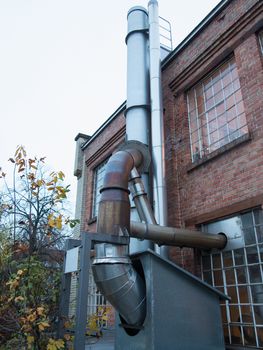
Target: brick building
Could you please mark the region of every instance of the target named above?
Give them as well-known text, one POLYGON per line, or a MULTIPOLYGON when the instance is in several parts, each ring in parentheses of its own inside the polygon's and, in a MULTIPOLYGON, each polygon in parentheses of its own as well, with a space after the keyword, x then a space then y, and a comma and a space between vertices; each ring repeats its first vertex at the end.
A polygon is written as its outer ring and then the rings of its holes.
MULTIPOLYGON (((228 244, 223 251, 202 252, 189 248, 170 248, 169 254, 171 259, 181 266, 197 275, 231 297, 231 302, 222 305, 222 315, 225 339, 230 348, 263 348, 263 139, 263 2, 259 0, 223 0, 162 62, 162 79, 164 118, 166 177, 168 193, 168 226, 198 228, 211 233, 225 232, 228 236, 228 244)), ((77 215, 81 220, 80 231, 95 231, 99 197, 106 161, 119 145, 125 141, 125 103, 123 103, 90 138, 82 133, 76 137, 77 146, 75 174, 78 178, 77 215)))

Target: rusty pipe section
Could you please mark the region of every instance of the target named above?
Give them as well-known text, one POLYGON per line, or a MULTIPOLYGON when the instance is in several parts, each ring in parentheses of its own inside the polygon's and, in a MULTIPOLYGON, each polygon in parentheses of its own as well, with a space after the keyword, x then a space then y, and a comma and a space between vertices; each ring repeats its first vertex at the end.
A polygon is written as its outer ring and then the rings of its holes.
MULTIPOLYGON (((128 246, 123 246, 105 243, 95 245, 96 257, 92 267, 95 281, 99 289, 107 299, 115 308, 123 318, 127 324, 135 326, 141 326, 144 320, 146 311, 145 298, 146 293, 144 281, 133 267, 130 260, 128 246)), ((137 149, 127 149, 124 151, 119 151, 112 156, 109 160, 106 167, 103 187, 101 190, 97 228, 97 233, 107 233, 113 235, 118 235, 129 234, 130 226, 130 208, 128 184, 129 176, 131 171, 135 166, 139 166, 143 162, 142 155, 137 149)))
POLYGON ((151 240, 161 245, 165 244, 166 245, 204 249, 212 249, 210 248, 222 249, 226 246, 227 242, 227 238, 224 233, 220 233, 216 235, 192 230, 161 226, 152 224, 142 223, 132 221, 130 227, 130 233, 132 237, 151 240))

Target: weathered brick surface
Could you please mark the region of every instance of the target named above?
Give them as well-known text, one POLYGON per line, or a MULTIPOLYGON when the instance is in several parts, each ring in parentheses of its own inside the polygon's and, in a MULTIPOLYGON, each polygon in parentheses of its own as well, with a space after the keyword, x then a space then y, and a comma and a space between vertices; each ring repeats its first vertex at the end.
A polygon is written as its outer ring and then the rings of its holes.
MULTIPOLYGON (((263 88, 262 56, 258 44, 258 39, 255 31, 262 19, 262 5, 260 11, 255 9, 260 5, 259 1, 237 1, 231 1, 229 6, 218 16, 209 25, 201 34, 176 56, 174 60, 163 72, 166 141, 167 188, 169 189, 168 204, 168 211, 169 225, 177 225, 184 226, 187 219, 227 206, 263 193, 263 88), (240 80, 248 127, 251 135, 251 140, 232 149, 188 172, 191 159, 186 99, 185 92, 202 77, 230 54, 234 54, 240 80), (236 24, 245 16, 246 20, 241 27, 236 24), (220 48, 220 43, 225 38, 229 38, 226 44, 220 48), (213 46, 219 48, 213 50, 213 46), (253 16, 249 14, 253 11, 253 16), (200 59, 203 55, 204 59, 200 59)), ((183 249, 173 248, 170 255, 181 265, 196 272, 196 265, 191 249, 183 249)))
MULTIPOLYGON (((165 140, 165 150, 168 197, 168 222, 170 226, 184 227, 188 220, 200 215, 247 200, 249 205, 249 199, 263 193, 263 81, 262 56, 258 43, 257 32, 262 24, 262 2, 258 0, 232 0, 200 33, 175 55, 173 61, 166 65, 163 71, 163 85, 165 140), (186 99, 186 91, 230 55, 234 55, 238 70, 248 127, 251 139, 227 151, 190 171, 191 157, 186 99)), ((87 181, 85 213, 86 217, 85 230, 94 230, 94 224, 87 224, 91 217, 93 179, 92 172, 95 167, 110 155, 116 146, 124 140, 123 134, 115 136, 125 125, 125 119, 122 113, 111 122, 90 144, 85 151, 88 177, 87 181), (109 141, 114 137, 114 143, 109 141), (103 148, 108 143, 109 147, 103 148)), ((198 255, 193 249, 172 248, 170 252, 171 258, 180 265, 198 274, 199 270, 198 255)))

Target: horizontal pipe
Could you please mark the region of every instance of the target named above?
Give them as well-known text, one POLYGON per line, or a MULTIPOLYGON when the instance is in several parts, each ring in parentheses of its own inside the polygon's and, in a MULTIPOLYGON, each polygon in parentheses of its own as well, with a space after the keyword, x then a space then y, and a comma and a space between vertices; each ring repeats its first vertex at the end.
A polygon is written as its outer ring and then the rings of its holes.
POLYGON ((156 225, 144 223, 134 222, 132 221, 130 225, 130 235, 137 238, 151 240, 161 245, 168 245, 184 247, 189 247, 203 249, 209 249, 213 248, 222 249, 226 246, 227 242, 227 238, 224 233, 214 234, 205 233, 198 231, 156 225))

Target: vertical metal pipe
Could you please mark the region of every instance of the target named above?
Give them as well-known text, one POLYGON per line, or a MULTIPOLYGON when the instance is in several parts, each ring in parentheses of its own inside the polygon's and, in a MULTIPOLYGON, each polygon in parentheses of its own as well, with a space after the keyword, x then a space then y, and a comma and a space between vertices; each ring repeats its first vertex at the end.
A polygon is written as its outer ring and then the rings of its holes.
MULTIPOLYGON (((153 0, 148 3, 149 23, 150 68, 150 84, 151 106, 151 130, 152 152, 153 176, 153 187, 154 209, 155 217, 159 225, 166 226, 167 224, 167 205, 165 173, 165 156, 163 128, 163 114, 161 82, 161 75, 160 46, 159 25, 158 4, 157 0, 153 0)), ((167 257, 168 252, 166 247, 162 247, 160 251, 162 256, 167 257)))
POLYGON ((131 192, 139 217, 141 221, 150 224, 157 224, 156 220, 153 213, 151 206, 143 185, 141 177, 136 168, 135 168, 131 171, 130 180, 129 180, 131 192))
POLYGON ((149 110, 150 106, 149 89, 149 74, 148 52, 147 48, 148 42, 148 14, 146 9, 142 7, 137 6, 130 9, 128 13, 128 32, 126 37, 127 51, 127 87, 126 122, 126 130, 127 140, 136 140, 148 145, 149 143, 150 117, 149 110))
MULTIPOLYGON (((150 108, 149 85, 149 62, 148 39, 148 14, 146 9, 139 6, 131 8, 128 13, 128 32, 126 37, 127 51, 127 92, 126 125, 126 134, 127 140, 136 140, 148 145, 150 141, 150 108)), ((142 242, 133 238, 130 244, 130 252, 133 253, 150 248, 154 248, 152 242, 142 242)), ((141 174, 147 193, 149 193, 149 181, 148 173, 141 174)))

